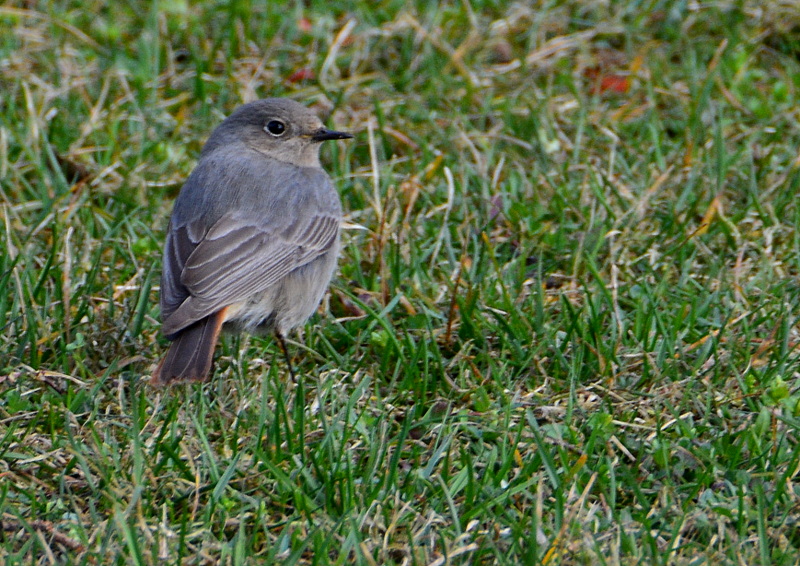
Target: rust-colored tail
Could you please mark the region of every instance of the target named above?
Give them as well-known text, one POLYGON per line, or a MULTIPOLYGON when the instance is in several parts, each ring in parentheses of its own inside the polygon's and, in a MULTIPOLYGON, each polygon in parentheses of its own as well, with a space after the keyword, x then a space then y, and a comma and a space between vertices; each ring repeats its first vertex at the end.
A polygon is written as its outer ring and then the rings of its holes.
POLYGON ((211 368, 216 343, 225 318, 225 309, 222 310, 199 321, 180 331, 172 342, 165 356, 160 362, 153 373, 151 382, 155 385, 168 385, 176 382, 189 381, 202 381, 206 379, 211 368))

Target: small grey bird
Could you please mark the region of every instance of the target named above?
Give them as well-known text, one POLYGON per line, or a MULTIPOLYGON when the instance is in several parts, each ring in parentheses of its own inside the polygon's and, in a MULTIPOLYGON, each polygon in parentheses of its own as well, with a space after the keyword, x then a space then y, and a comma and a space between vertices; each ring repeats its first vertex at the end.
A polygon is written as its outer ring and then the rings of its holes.
POLYGON ((283 335, 306 321, 319 305, 335 270, 342 213, 340 199, 318 158, 321 141, 352 138, 348 133, 328 130, 313 112, 293 100, 275 98, 255 101, 238 108, 214 130, 202 151, 199 162, 180 191, 172 213, 164 251, 160 301, 163 333, 172 343, 151 377, 154 384, 207 379, 221 328, 260 333, 274 331, 286 353, 283 335))

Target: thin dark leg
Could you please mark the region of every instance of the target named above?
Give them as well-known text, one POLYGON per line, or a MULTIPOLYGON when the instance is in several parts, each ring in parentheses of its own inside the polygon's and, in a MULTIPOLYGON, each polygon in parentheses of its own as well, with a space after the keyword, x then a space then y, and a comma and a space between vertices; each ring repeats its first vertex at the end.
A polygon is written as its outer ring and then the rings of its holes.
POLYGON ((288 352, 288 349, 286 344, 284 338, 280 332, 276 331, 275 334, 278 341, 284 354, 287 365, 292 380, 295 384, 297 381, 293 368, 290 356, 288 352))

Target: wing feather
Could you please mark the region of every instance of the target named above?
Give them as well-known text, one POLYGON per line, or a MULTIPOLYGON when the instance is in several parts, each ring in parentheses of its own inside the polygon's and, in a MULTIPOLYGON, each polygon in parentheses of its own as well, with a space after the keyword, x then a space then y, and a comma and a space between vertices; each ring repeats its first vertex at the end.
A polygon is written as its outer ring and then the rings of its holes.
POLYGON ((162 284, 162 311, 164 315, 164 333, 169 336, 224 307, 237 303, 274 285, 292 271, 308 263, 330 249, 338 236, 340 223, 338 217, 320 212, 301 225, 276 233, 252 219, 243 219, 231 214, 226 215, 214 224, 198 242, 193 242, 191 237, 193 230, 191 226, 169 231, 166 259, 162 284))

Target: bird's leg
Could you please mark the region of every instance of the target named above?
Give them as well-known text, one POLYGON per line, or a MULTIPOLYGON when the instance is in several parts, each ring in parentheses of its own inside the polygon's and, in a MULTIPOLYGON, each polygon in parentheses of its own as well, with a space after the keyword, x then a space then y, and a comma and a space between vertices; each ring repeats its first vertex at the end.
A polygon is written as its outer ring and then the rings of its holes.
POLYGON ((275 335, 283 351, 289 372, 293 383, 298 383, 293 369, 291 358, 289 354, 288 349, 283 336, 280 332, 276 330, 275 335))

